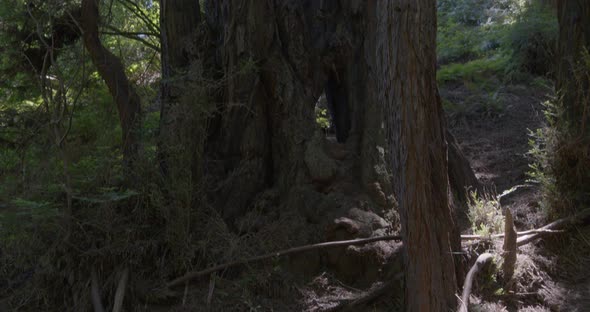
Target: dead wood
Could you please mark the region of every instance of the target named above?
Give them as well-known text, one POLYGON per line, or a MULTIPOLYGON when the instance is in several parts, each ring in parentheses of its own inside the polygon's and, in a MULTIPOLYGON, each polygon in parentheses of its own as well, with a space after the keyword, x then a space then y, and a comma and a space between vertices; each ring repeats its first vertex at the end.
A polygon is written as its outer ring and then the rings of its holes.
POLYGON ((270 253, 246 259, 240 260, 218 265, 201 271, 189 272, 183 276, 169 282, 166 287, 170 288, 182 285, 186 282, 199 277, 205 276, 211 273, 232 267, 249 263, 292 254, 300 253, 306 251, 330 248, 357 245, 364 245, 372 242, 392 240, 402 240, 401 236, 382 236, 380 237, 375 237, 371 238, 328 242, 302 246, 280 251, 270 253))
POLYGON ((463 289, 462 297, 462 301, 458 312, 468 312, 469 297, 472 291, 473 281, 475 277, 479 270, 480 270, 493 259, 493 255, 489 253, 484 253, 478 257, 475 263, 470 270, 467 275, 465 281, 463 289))
POLYGON ((504 274, 504 282, 506 286, 512 278, 514 272, 516 261, 517 241, 517 237, 516 232, 514 226, 513 218, 510 209, 507 209, 505 219, 505 232, 503 248, 503 256, 504 260, 502 266, 502 270, 504 274))
MULTIPOLYGON (((362 245, 379 241, 402 240, 401 236, 394 235, 369 238, 328 242, 302 246, 288 249, 240 260, 214 266, 205 270, 189 272, 182 276, 171 281, 166 284, 167 288, 177 287, 193 279, 208 275, 214 272, 220 271, 228 268, 262 260, 314 250, 355 245, 362 245)), ((558 220, 551 223, 538 229, 519 232, 516 235, 525 235, 517 239, 517 246, 521 246, 526 244, 549 233, 559 233, 561 229, 571 225, 584 222, 590 218, 590 208, 576 215, 558 220)), ((478 235, 461 235, 461 240, 470 240, 494 238, 502 238, 505 234, 497 234, 490 237, 478 235)))
POLYGON ((539 232, 520 237, 517 240, 517 246, 521 246, 542 237, 544 235, 555 231, 560 230, 572 225, 581 224, 588 221, 590 218, 590 209, 586 209, 575 215, 557 220, 544 226, 539 229, 538 228, 539 232))

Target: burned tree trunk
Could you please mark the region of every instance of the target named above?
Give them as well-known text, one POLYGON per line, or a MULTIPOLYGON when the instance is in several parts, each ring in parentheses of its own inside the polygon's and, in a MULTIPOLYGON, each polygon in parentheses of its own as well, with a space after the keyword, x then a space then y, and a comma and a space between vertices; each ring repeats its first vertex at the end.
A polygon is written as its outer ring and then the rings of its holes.
MULTIPOLYGON (((297 197, 297 193, 320 194, 349 190, 365 192, 377 202, 378 209, 392 208, 394 201, 386 196, 391 193, 389 173, 385 165, 385 142, 381 127, 380 112, 376 102, 367 100, 368 60, 373 56, 363 40, 365 32, 366 12, 363 4, 357 1, 333 2, 282 2, 275 4, 253 1, 207 1, 207 26, 215 36, 212 41, 218 43, 215 58, 226 79, 226 87, 216 101, 221 104, 211 121, 206 146, 209 172, 216 172, 221 186, 213 197, 226 219, 231 220, 243 215, 258 194, 270 189, 285 201, 297 197), (315 103, 322 93, 326 93, 337 125, 337 139, 324 138, 315 120, 315 103)), ((318 212, 306 210, 306 214, 318 212)))
MULTIPOLYGON (((176 137, 198 141, 197 146, 191 146, 192 167, 202 181, 207 181, 206 198, 236 231, 241 231, 238 221, 262 200, 272 200, 274 212, 297 212, 312 226, 323 226, 353 208, 380 214, 395 209, 397 204, 393 196, 394 184, 405 214, 405 231, 408 246, 409 292, 414 291, 421 300, 408 296, 408 305, 438 309, 453 306, 455 282, 451 244, 458 244, 449 207, 445 128, 436 86, 434 60, 435 8, 433 1, 402 5, 396 1, 300 1, 210 0, 205 2, 205 16, 181 50, 188 54, 190 75, 181 80, 186 87, 179 93, 186 108, 198 109, 196 122, 182 123, 187 114, 177 113, 173 101, 163 102, 162 133, 177 133, 176 137), (322 93, 326 93, 336 126, 336 138, 326 137, 315 122, 315 104, 322 93), (214 81, 219 81, 199 94, 209 102, 202 103, 189 90, 199 89, 214 81), (395 164, 393 171, 387 161, 391 156, 395 164), (385 115, 382 104, 388 108, 385 115)), ((298 232, 297 239, 318 240, 298 232)))

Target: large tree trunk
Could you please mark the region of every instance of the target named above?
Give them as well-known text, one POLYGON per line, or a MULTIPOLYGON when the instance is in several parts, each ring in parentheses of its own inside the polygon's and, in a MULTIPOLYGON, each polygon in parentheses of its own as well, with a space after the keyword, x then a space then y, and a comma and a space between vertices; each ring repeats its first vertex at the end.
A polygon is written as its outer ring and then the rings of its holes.
MULTIPOLYGON (((394 209, 392 175, 404 208, 408 249, 408 293, 415 291, 416 296, 408 296, 408 306, 414 309, 452 307, 456 290, 451 244, 456 244, 459 237, 453 231, 448 195, 449 187, 446 162, 445 128, 436 87, 434 62, 435 10, 434 1, 403 5, 398 1, 311 1, 207 0, 205 4, 206 15, 191 37, 190 43, 180 48, 190 59, 190 76, 180 80, 186 85, 176 105, 173 101, 163 101, 162 133, 176 133, 176 138, 199 142, 189 149, 195 152, 191 166, 206 182, 208 199, 229 224, 234 224, 262 199, 271 196, 279 211, 297 212, 313 224, 325 224, 363 202, 363 209, 380 213, 394 209), (328 98, 336 126, 336 140, 324 136, 315 121, 315 103, 324 91, 328 98), (183 107, 199 108, 197 122, 184 122, 183 107), (210 102, 201 104, 188 90, 204 89, 200 94, 210 102), (345 199, 332 205, 324 205, 335 194, 345 199), (384 131, 397 125, 405 128, 390 133, 388 142, 384 131), (390 152, 396 161, 393 170, 387 163, 390 152), (386 106, 392 118, 384 119, 382 104, 386 106), (220 80, 210 88, 205 84, 220 80), (331 207, 329 211, 322 211, 320 207, 331 207)), ((293 239, 319 239, 299 232, 293 239)), ((169 17, 163 23, 175 23, 169 17)), ((165 161, 170 167, 177 162, 165 161)), ((162 142, 171 142, 167 136, 162 142)))
POLYGON ((456 281, 452 246, 459 238, 454 228, 448 197, 447 150, 442 108, 436 85, 436 0, 418 0, 414 1, 378 1, 376 18, 377 23, 376 67, 378 71, 376 75, 377 93, 384 106, 394 172, 394 182, 402 223, 402 233, 406 250, 406 311, 450 311, 456 306, 456 281))
POLYGON ((590 178, 590 159, 589 155, 590 137, 589 113, 590 99, 590 68, 588 64, 590 57, 585 53, 590 47, 590 2, 581 0, 559 0, 558 5, 559 35, 558 44, 557 88, 561 95, 560 102, 563 112, 563 119, 558 122, 561 142, 555 152, 556 159, 553 168, 560 197, 567 199, 555 203, 557 212, 562 213, 585 206, 590 200, 589 192, 590 178), (560 207, 566 202, 567 207, 560 207))
POLYGON ((99 22, 99 11, 98 0, 82 0, 81 7, 80 23, 83 33, 83 38, 84 44, 90 56, 100 75, 105 81, 110 92, 117 106, 122 132, 122 150, 127 170, 133 170, 133 161, 137 157, 139 144, 138 138, 139 134, 136 128, 140 125, 141 107, 141 101, 133 86, 129 81, 125 73, 125 68, 119 58, 112 53, 102 45, 99 36, 98 28, 99 22))
POLYGON ((172 253, 172 258, 181 262, 188 250, 186 246, 190 244, 190 230, 195 218, 192 210, 201 197, 199 192, 202 173, 198 170, 201 166, 207 116, 195 117, 191 106, 197 103, 206 96, 201 89, 192 90, 187 77, 200 74, 190 72, 187 44, 191 34, 201 25, 201 18, 199 1, 189 0, 160 0, 161 43, 162 47, 161 59, 162 73, 160 128, 158 158, 163 180, 163 192, 165 201, 162 208, 166 221, 166 238, 172 253))
POLYGON ((571 131, 578 134, 582 131, 590 134, 590 126, 583 130, 581 127, 587 120, 588 116, 588 77, 576 73, 587 69, 583 69, 582 52, 590 47, 590 2, 581 0, 563 0, 558 2, 559 35, 558 46, 558 62, 557 85, 558 90, 562 92, 563 101, 565 110, 565 117, 569 125, 571 131))
POLYGON ((281 199, 291 198, 301 191, 326 193, 346 188, 375 193, 383 208, 394 203, 382 197, 383 192, 373 192, 368 189, 379 189, 387 194, 392 192, 383 155, 385 144, 377 102, 367 100, 368 88, 366 83, 369 73, 368 62, 372 57, 373 49, 364 43, 366 15, 365 6, 357 1, 345 1, 341 3, 326 1, 294 2, 282 1, 272 4, 261 1, 223 0, 207 2, 207 18, 209 30, 216 35, 212 42, 218 43, 215 57, 228 83, 219 99, 218 115, 210 123, 207 145, 208 165, 209 172, 216 173, 221 186, 213 197, 226 219, 231 220, 243 215, 259 193, 271 188, 281 199), (333 142, 320 136, 321 132, 315 121, 315 104, 322 92, 327 92, 336 116, 338 142, 333 142), (251 70, 244 71, 244 64, 252 64, 251 70))

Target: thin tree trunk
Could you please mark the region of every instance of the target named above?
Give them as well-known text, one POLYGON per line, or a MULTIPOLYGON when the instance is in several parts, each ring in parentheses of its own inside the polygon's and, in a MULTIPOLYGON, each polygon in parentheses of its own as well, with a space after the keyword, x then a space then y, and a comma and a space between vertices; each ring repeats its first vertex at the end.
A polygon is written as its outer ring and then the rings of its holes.
POLYGON ((82 0, 80 25, 83 31, 83 42, 90 56, 100 75, 105 81, 110 92, 117 106, 122 132, 122 150, 127 170, 133 170, 133 161, 137 158, 139 147, 139 136, 138 129, 140 125, 141 111, 141 101, 133 86, 129 81, 126 75, 124 66, 117 56, 116 56, 103 46, 100 40, 98 31, 99 19, 99 0, 82 0))
POLYGON ((381 101, 384 105, 394 176, 394 185, 399 205, 405 249, 406 280, 405 299, 406 311, 448 311, 456 307, 455 292, 457 288, 452 246, 459 240, 459 233, 455 231, 449 203, 449 184, 447 172, 447 150, 443 112, 437 89, 435 74, 436 70, 436 0, 417 0, 413 1, 378 1, 376 6, 377 32, 376 58, 381 101))

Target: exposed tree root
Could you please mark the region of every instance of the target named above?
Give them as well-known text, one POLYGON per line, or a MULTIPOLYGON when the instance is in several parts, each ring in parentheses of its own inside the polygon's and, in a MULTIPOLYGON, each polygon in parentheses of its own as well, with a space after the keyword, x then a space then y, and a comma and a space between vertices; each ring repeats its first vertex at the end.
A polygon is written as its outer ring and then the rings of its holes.
POLYGON ((461 312, 468 312, 469 297, 472 291, 473 281, 478 271, 482 268, 493 259, 493 255, 489 253, 485 253, 480 255, 468 273, 466 277, 463 289, 462 297, 462 301, 460 307, 458 311, 461 312))
POLYGON ((517 246, 521 246, 526 244, 541 237, 545 234, 553 232, 567 227, 571 225, 581 224, 590 220, 590 209, 586 209, 572 216, 560 219, 546 225, 537 230, 540 232, 530 234, 517 239, 517 246))
POLYGON ((361 306, 368 304, 384 295, 388 294, 395 287, 397 280, 403 276, 403 273, 398 273, 392 280, 388 281, 376 288, 370 291, 364 295, 358 298, 352 300, 348 300, 336 306, 323 311, 324 312, 345 312, 358 311, 361 306))

